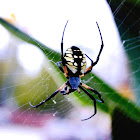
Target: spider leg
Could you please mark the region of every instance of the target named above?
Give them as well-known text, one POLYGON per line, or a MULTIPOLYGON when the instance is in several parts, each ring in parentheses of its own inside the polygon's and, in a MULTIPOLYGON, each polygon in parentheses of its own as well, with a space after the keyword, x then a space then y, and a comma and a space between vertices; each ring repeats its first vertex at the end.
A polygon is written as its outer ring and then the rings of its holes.
POLYGON ((91 90, 93 92, 98 95, 98 98, 99 96, 100 100, 95 99, 99 102, 104 103, 104 101, 101 96, 99 92, 92 88, 83 83, 80 84, 87 89, 91 90))
POLYGON ((97 111, 96 106, 96 101, 94 97, 85 89, 80 85, 79 84, 79 88, 83 90, 91 99, 92 101, 93 99, 94 107, 94 114, 87 118, 80 121, 84 121, 87 120, 91 118, 95 115, 97 111))
POLYGON ((61 45, 61 55, 62 63, 64 66, 64 62, 63 49, 63 40, 66 27, 68 23, 68 19, 67 21, 64 28, 62 36, 61 45))
POLYGON ((86 69, 84 74, 82 76, 86 75, 87 74, 92 71, 93 65, 94 67, 94 62, 93 61, 89 56, 85 54, 91 61, 91 66, 86 69))
POLYGON ((81 92, 79 88, 76 90, 80 93, 81 92))
POLYGON ((52 98, 65 87, 67 82, 64 84, 57 90, 52 94, 45 100, 36 105, 35 106, 30 103, 32 102, 29 102, 30 106, 34 108, 36 108, 48 101, 52 98))
POLYGON ((102 36, 98 23, 96 22, 99 32, 101 40, 101 47, 98 55, 95 62, 93 64, 94 67, 98 62, 99 60, 99 58, 103 49, 104 44, 103 41, 102 36))
POLYGON ((93 61, 89 56, 85 54, 86 55, 89 60, 90 58, 91 64, 91 66, 87 68, 84 74, 82 75, 81 76, 81 77, 87 74, 92 71, 93 66, 94 66, 98 63, 99 59, 100 56, 103 49, 104 44, 103 41, 100 29, 98 23, 96 22, 99 32, 101 40, 101 47, 95 62, 93 62, 93 61))
POLYGON ((62 72, 63 74, 64 72, 64 71, 61 65, 59 64, 63 62, 59 61, 58 60, 57 65, 62 72))
POLYGON ((68 80, 68 74, 67 76, 68 72, 66 66, 64 66, 64 71, 61 65, 59 64, 63 62, 59 61, 58 60, 57 65, 64 75, 68 80))

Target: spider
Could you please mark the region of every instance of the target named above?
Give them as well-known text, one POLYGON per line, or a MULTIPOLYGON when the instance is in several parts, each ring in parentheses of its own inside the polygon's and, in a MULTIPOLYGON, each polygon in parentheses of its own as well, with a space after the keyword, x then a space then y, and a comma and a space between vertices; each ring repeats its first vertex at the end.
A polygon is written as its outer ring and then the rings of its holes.
POLYGON ((88 118, 81 120, 83 121, 87 120, 91 118, 95 115, 97 111, 96 106, 96 101, 103 103, 104 103, 104 101, 101 97, 100 93, 94 89, 88 86, 81 82, 81 77, 82 77, 92 71, 93 66, 94 66, 98 63, 99 59, 100 56, 104 46, 102 36, 97 22, 96 22, 99 32, 101 40, 101 47, 98 55, 95 62, 87 55, 82 52, 78 47, 74 46, 71 47, 66 50, 65 54, 63 54, 63 40, 66 27, 68 23, 68 21, 67 21, 64 28, 62 36, 61 45, 61 59, 62 61, 57 62, 57 64, 60 70, 68 80, 66 83, 65 83, 51 95, 45 100, 36 105, 35 106, 30 103, 32 102, 29 102, 30 106, 34 108, 36 108, 40 106, 51 99, 52 98, 58 93, 60 92, 62 95, 66 95, 71 93, 77 90, 80 94, 80 89, 84 91, 87 95, 93 101, 94 105, 94 114, 92 115, 88 118), (100 100, 95 99, 86 89, 87 89, 97 94, 100 99, 100 100), (86 56, 91 62, 91 67, 90 65, 87 69, 86 66, 86 56), (61 65, 61 63, 63 65, 63 69, 61 65))

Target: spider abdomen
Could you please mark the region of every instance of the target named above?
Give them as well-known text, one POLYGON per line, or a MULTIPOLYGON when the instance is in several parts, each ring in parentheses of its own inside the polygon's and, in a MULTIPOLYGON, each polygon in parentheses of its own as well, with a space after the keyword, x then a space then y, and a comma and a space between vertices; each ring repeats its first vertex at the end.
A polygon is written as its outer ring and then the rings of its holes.
POLYGON ((74 74, 80 75, 84 73, 86 68, 86 59, 85 55, 78 47, 74 46, 71 46, 73 47, 67 49, 65 54, 64 57, 66 64, 66 65, 70 71, 74 74))

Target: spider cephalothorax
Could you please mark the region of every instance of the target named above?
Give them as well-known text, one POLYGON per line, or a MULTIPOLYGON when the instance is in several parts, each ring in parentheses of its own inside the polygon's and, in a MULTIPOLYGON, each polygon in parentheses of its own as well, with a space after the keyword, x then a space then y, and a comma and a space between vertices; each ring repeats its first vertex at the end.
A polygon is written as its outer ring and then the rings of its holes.
POLYGON ((88 118, 82 120, 87 120, 94 116, 96 113, 97 112, 96 107, 96 101, 103 103, 104 102, 100 95, 97 91, 81 82, 81 77, 82 77, 92 71, 93 66, 94 66, 98 63, 100 55, 102 51, 103 47, 103 42, 101 33, 97 21, 96 23, 100 34, 101 40, 101 47, 99 53, 95 62, 87 55, 82 52, 78 47, 74 46, 71 47, 66 50, 65 54, 63 54, 63 40, 65 29, 67 25, 68 21, 67 21, 66 25, 65 25, 62 37, 61 46, 61 57, 62 61, 57 62, 57 64, 59 68, 63 73, 68 80, 66 83, 65 83, 57 90, 50 96, 48 98, 37 105, 33 106, 29 101, 30 106, 36 108, 43 104, 44 103, 48 101, 58 93, 60 92, 63 95, 71 94, 69 93, 76 91, 74 90, 78 90, 79 93, 81 88, 90 98, 92 101, 93 99, 94 107, 94 114, 88 118), (87 89, 97 94, 100 99, 100 100, 95 99, 86 89, 87 89), (87 68, 86 68, 86 56, 91 62, 91 66, 87 68), (63 68, 62 69, 61 62, 63 66, 63 68))

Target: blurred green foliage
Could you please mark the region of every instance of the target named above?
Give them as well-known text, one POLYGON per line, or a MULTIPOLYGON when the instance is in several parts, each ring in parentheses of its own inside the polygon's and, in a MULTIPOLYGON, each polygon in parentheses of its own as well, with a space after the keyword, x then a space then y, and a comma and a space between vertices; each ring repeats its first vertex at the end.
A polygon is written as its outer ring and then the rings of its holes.
MULTIPOLYGON (((115 21, 117 25, 124 48, 129 60, 129 66, 131 71, 130 74, 130 81, 131 88, 136 97, 136 106, 140 106, 140 79, 140 38, 139 34, 140 28, 140 1, 138 0, 113 0, 111 1, 107 0, 114 16, 115 21)), ((130 111, 129 117, 124 111, 121 107, 115 107, 113 112, 112 115, 112 138, 113 140, 124 139, 133 139, 139 137, 139 134, 140 122, 138 122, 131 117, 133 114, 138 115, 135 111, 129 108, 130 107, 126 108, 130 111)), ((125 105, 124 103, 124 107, 125 109, 125 105)))
POLYGON ((129 65, 131 68, 131 73, 133 72, 132 78, 133 78, 132 82, 130 83, 132 87, 134 94, 136 95, 137 103, 140 107, 140 91, 139 87, 140 81, 140 65, 139 67, 140 61, 140 38, 139 34, 140 28, 140 1, 138 0, 129 0, 125 1, 117 0, 112 0, 111 3, 108 1, 109 4, 113 13, 115 14, 114 18, 116 23, 117 24, 120 35, 122 42, 124 42, 124 48, 127 55, 130 61, 129 65), (116 10, 118 7, 119 5, 120 7, 120 8, 117 12, 116 10))

